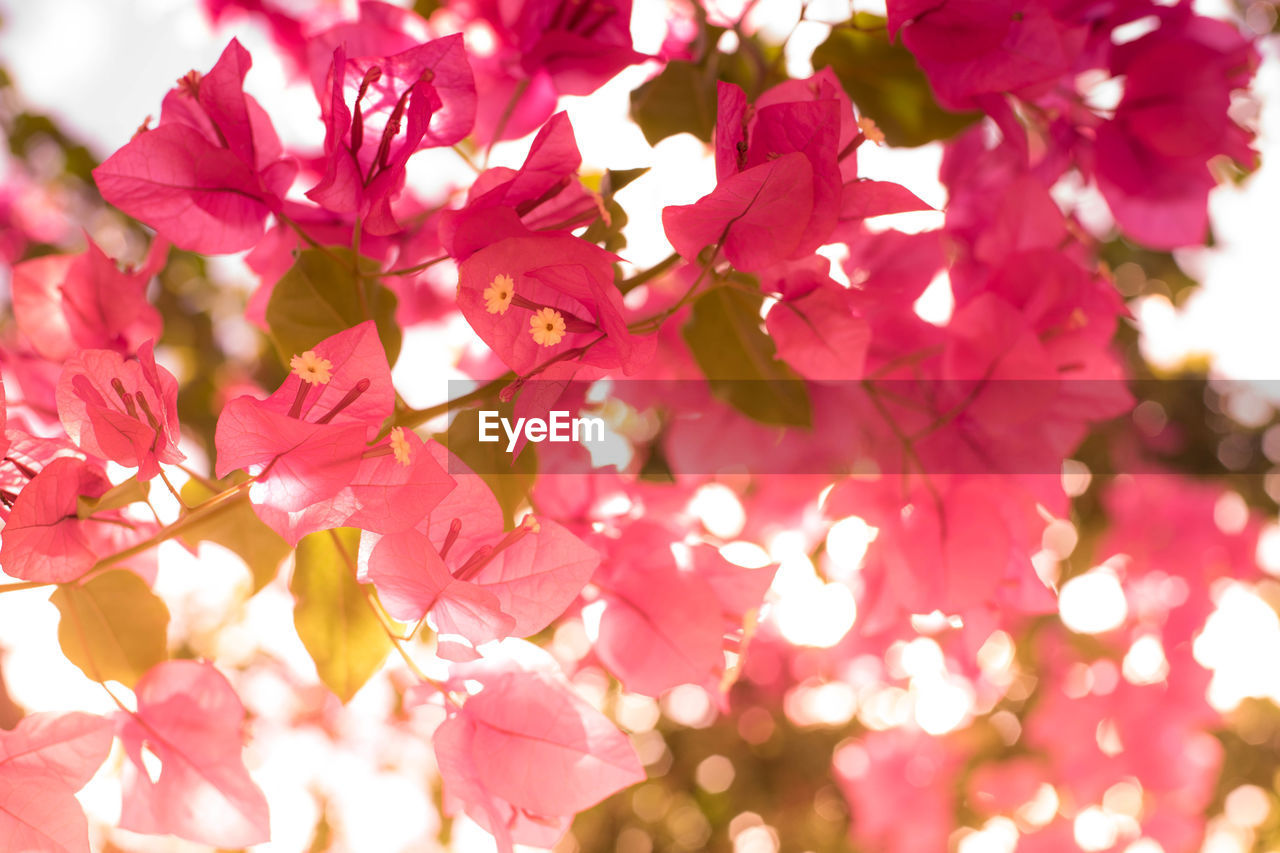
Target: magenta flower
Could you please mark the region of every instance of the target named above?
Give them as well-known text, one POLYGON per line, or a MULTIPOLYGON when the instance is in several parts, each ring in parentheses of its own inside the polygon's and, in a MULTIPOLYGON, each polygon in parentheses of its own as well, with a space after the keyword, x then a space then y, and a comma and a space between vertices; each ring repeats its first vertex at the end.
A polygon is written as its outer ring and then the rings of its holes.
POLYGON ((621 297, 613 281, 614 255, 570 235, 547 234, 503 239, 475 253, 459 266, 458 306, 476 332, 512 370, 525 377, 538 373, 549 364, 572 363, 631 372, 643 361, 650 348, 627 330, 621 297))
MULTIPOLYGON (((7 575, 27 580, 61 584, 76 579, 92 568, 99 558, 137 543, 153 533, 156 525, 128 520, 115 511, 82 519, 77 515, 79 497, 97 498, 112 487, 100 467, 79 458, 61 457, 52 460, 38 472, 28 471, 30 479, 14 500, 7 491, 2 494, 4 501, 12 506, 3 529, 3 541, 0 545, 0 565, 7 575)), ((148 581, 154 578, 154 568, 147 572, 138 572, 148 581)))
POLYGON ((717 189, 694 204, 668 207, 663 210, 663 224, 669 241, 684 258, 693 262, 704 247, 719 244, 724 256, 739 270, 758 271, 783 261, 805 257, 827 241, 840 218, 855 219, 871 215, 927 207, 897 185, 866 187, 856 181, 856 148, 865 138, 854 119, 851 104, 832 72, 827 68, 805 81, 789 81, 771 89, 749 106, 742 90, 729 82, 719 84, 716 148, 717 189))
POLYGON ((243 93, 243 80, 252 63, 249 54, 233 39, 208 75, 191 72, 165 97, 158 128, 144 129, 92 173, 105 200, 157 230, 164 237, 181 248, 204 253, 228 253, 250 248, 262 237, 268 213, 278 208, 296 173, 296 163, 282 156, 281 145, 268 116, 253 98, 243 93))
POLYGON ((290 375, 278 390, 264 401, 243 395, 229 402, 219 419, 215 437, 218 454, 216 471, 220 478, 241 467, 257 477, 249 496, 262 519, 293 544, 313 530, 342 526, 353 518, 372 531, 389 532, 414 525, 453 487, 453 481, 424 450, 423 444, 400 428, 373 445, 384 421, 393 412, 394 398, 389 366, 372 320, 322 340, 315 349, 293 356, 290 375))
POLYGON ((1114 51, 1112 71, 1125 76, 1125 93, 1113 117, 1097 130, 1095 175, 1097 182, 1121 228, 1136 240, 1161 249, 1202 243, 1208 231, 1207 195, 1216 183, 1206 163, 1220 154, 1247 165, 1255 160, 1250 145, 1251 134, 1228 117, 1231 91, 1245 87, 1259 61, 1257 49, 1226 22, 1188 15, 1114 51))
POLYGON ((496 45, 491 53, 477 57, 475 65, 484 95, 480 102, 476 136, 483 140, 517 138, 532 132, 552 114, 559 95, 587 95, 597 89, 624 68, 649 58, 633 50, 630 27, 632 7, 630 0, 535 0, 519 3, 505 3, 498 0, 462 0, 451 5, 449 11, 471 21, 486 24, 496 45))
POLYGON ((88 453, 130 467, 137 467, 139 479, 148 481, 159 473, 161 464, 174 464, 186 458, 176 447, 180 434, 177 412, 177 380, 155 362, 152 342, 148 341, 139 350, 136 359, 127 360, 117 353, 107 350, 88 350, 66 361, 57 389, 59 417, 69 437, 88 453))
POLYGON ((14 315, 23 334, 39 354, 50 361, 63 361, 83 349, 109 349, 128 356, 136 353, 144 341, 158 339, 163 328, 160 313, 146 299, 146 286, 167 260, 169 244, 162 239, 154 240, 144 264, 135 270, 121 271, 90 237, 86 251, 76 255, 48 255, 15 265, 12 282, 14 315))
POLYGON ((518 171, 502 168, 489 169, 479 175, 468 192, 467 202, 462 209, 442 212, 440 223, 441 242, 452 257, 461 262, 479 249, 505 237, 523 236, 530 231, 564 231, 583 225, 599 213, 600 203, 597 196, 586 189, 577 178, 581 158, 567 113, 558 113, 539 131, 522 166, 518 171))
POLYGON ((900 35, 927 75, 940 103, 954 110, 973 108, 980 96, 1021 90, 1039 84, 1054 81, 1071 70, 1090 29, 1083 23, 1057 21, 1049 3, 1030 3, 1025 0, 889 0, 888 23, 891 35, 900 35))
POLYGON ((306 195, 328 210, 362 218, 370 234, 390 234, 399 230, 390 204, 404 187, 406 162, 419 149, 456 143, 471 131, 475 109, 475 85, 460 36, 452 36, 425 43, 388 57, 348 57, 345 47, 335 49, 324 91, 319 93, 326 130, 324 177, 306 195))

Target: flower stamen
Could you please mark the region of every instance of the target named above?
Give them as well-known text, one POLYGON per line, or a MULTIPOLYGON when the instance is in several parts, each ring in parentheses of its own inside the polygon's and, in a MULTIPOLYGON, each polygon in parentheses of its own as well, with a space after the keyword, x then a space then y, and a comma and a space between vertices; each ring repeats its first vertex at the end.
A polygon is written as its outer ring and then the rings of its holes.
POLYGON ((564 338, 566 327, 564 318, 559 311, 545 306, 532 316, 530 320, 531 335, 537 344, 549 347, 557 344, 564 338))
POLYGON ((880 130, 874 120, 866 116, 860 116, 857 121, 857 125, 866 139, 879 146, 885 145, 885 137, 883 131, 880 130))
POLYGON ((391 448, 397 463, 402 466, 409 467, 411 460, 411 447, 404 434, 404 429, 401 427, 396 427, 391 430, 389 438, 391 448))
POLYGON ((510 276, 503 274, 498 274, 490 283, 482 293, 485 303, 486 311, 491 314, 505 314, 510 306, 515 295, 515 282, 510 276))
POLYGON ((364 378, 358 382, 328 412, 316 421, 317 424, 327 424, 338 414, 353 403, 371 386, 371 380, 364 378))
POLYGON ((295 354, 290 361, 291 372, 307 384, 326 384, 331 380, 333 366, 331 362, 317 355, 314 351, 309 350, 299 355, 295 354))

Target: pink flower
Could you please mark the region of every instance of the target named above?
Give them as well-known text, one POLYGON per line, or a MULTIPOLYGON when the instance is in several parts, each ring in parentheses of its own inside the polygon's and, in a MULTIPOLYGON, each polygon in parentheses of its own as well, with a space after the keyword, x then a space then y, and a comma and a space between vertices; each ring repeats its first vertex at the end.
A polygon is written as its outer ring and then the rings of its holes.
POLYGON ((384 57, 348 57, 346 47, 335 48, 324 90, 318 92, 326 128, 324 177, 306 195, 326 209, 362 218, 371 234, 389 234, 400 230, 390 205, 404 187, 406 163, 411 155, 424 148, 453 144, 467 135, 473 125, 475 106, 475 85, 460 36, 448 36, 384 57))
POLYGON ((558 95, 588 95, 626 67, 648 58, 632 49, 630 0, 532 0, 515 4, 489 0, 462 0, 447 7, 447 14, 461 16, 463 27, 483 27, 496 46, 475 60, 482 93, 477 121, 477 137, 482 140, 518 138, 534 130, 553 113, 558 95))
POLYGON ((1196 16, 1167 21, 1152 33, 1115 49, 1112 72, 1125 75, 1125 93, 1112 118, 1097 130, 1095 178, 1121 228, 1131 237, 1159 249, 1203 243, 1208 231, 1207 195, 1216 183, 1206 164, 1211 157, 1224 155, 1246 165, 1254 162, 1250 133, 1228 117, 1231 91, 1245 87, 1259 61, 1258 50, 1229 23, 1196 16))
POLYGON ((852 105, 829 68, 807 80, 785 82, 767 91, 750 106, 743 91, 733 84, 720 82, 716 138, 717 189, 694 204, 668 207, 663 210, 663 224, 669 241, 686 260, 694 261, 705 246, 720 245, 724 256, 738 269, 755 272, 786 260, 806 257, 828 240, 840 217, 851 219, 926 206, 903 188, 865 187, 856 182, 856 148, 863 138, 853 117, 852 105))
POLYGON ((269 840, 268 803, 251 778, 241 757, 244 708, 231 685, 212 664, 189 660, 171 660, 154 666, 136 685, 137 711, 118 713, 119 735, 127 756, 120 827, 136 832, 172 835, 213 846, 239 848, 269 840), (144 747, 160 765, 160 773, 150 774, 144 764, 144 747))
POLYGON ((651 348, 627 329, 621 297, 613 281, 614 255, 571 235, 543 234, 505 238, 474 253, 459 266, 458 306, 474 330, 508 366, 523 377, 539 374, 550 365, 586 365, 632 373, 643 362, 651 348))
POLYGON ((429 615, 438 635, 440 656, 455 660, 475 659, 474 646, 511 636, 526 637, 539 632, 565 611, 587 583, 600 560, 598 553, 554 521, 526 517, 514 531, 504 532, 501 509, 486 484, 439 444, 432 443, 428 451, 438 464, 455 473, 457 485, 416 527, 376 539, 368 555, 365 575, 375 586, 388 613, 399 620, 414 621, 429 615))
POLYGON ((164 266, 170 246, 162 239, 154 240, 145 262, 138 269, 123 271, 89 238, 87 251, 76 255, 48 255, 15 265, 12 284, 14 315, 23 334, 40 355, 52 361, 63 361, 83 349, 110 349, 125 355, 133 355, 145 341, 159 338, 163 327, 160 313, 146 300, 146 288, 153 276, 164 266))
POLYGON ((644 780, 645 774, 630 740, 603 715, 551 674, 510 669, 494 673, 468 672, 466 676, 483 684, 483 690, 467 699, 435 732, 433 739, 444 787, 445 807, 449 814, 464 812, 496 837, 500 852, 510 853, 516 843, 553 847, 570 825, 573 816, 620 790, 644 780))
POLYGON ((32 477, 14 499, 6 492, 3 499, 11 503, 0 546, 0 566, 10 576, 39 582, 62 583, 76 579, 92 568, 99 558, 144 540, 154 531, 155 525, 126 519, 117 511, 79 518, 79 498, 96 498, 107 492, 112 485, 100 468, 80 458, 60 457, 50 461, 38 472, 25 471, 32 477))
POLYGON ((151 340, 140 347, 136 359, 126 360, 118 353, 107 350, 87 350, 67 361, 58 384, 57 395, 59 416, 70 438, 89 453, 128 467, 137 466, 140 480, 152 479, 159 472, 161 463, 174 464, 186 458, 176 447, 180 434, 177 412, 177 381, 168 371, 156 364, 151 340))
POLYGON ((40 713, 24 717, 13 731, 0 732, 0 836, 9 850, 89 851, 87 821, 74 794, 87 783, 107 757, 112 743, 112 725, 109 719, 84 713, 75 712, 64 714, 40 713))
POLYGON ((389 366, 372 320, 322 340, 312 350, 293 356, 290 375, 276 392, 263 401, 245 395, 229 402, 219 418, 215 439, 218 452, 216 471, 220 478, 241 467, 257 476, 249 497, 262 519, 293 544, 311 531, 337 527, 354 520, 371 531, 390 532, 413 526, 453 487, 453 481, 425 451, 423 443, 401 429, 373 444, 395 404, 389 366))
POLYGON ((243 93, 243 80, 252 63, 249 55, 234 38, 207 76, 191 71, 164 99, 160 124, 153 130, 144 129, 93 172, 99 190, 108 202, 156 229, 164 237, 181 248, 208 254, 233 252, 250 248, 261 238, 268 213, 278 208, 297 171, 293 160, 282 158, 282 147, 267 115, 253 98, 243 93))
POLYGON ((461 262, 479 249, 505 237, 523 236, 530 231, 560 231, 578 227, 597 215, 600 209, 598 198, 578 181, 577 172, 582 160, 567 113, 558 113, 539 131, 522 166, 518 171, 502 168, 489 169, 479 175, 468 191, 467 201, 462 209, 441 214, 440 229, 441 241, 451 256, 461 262))

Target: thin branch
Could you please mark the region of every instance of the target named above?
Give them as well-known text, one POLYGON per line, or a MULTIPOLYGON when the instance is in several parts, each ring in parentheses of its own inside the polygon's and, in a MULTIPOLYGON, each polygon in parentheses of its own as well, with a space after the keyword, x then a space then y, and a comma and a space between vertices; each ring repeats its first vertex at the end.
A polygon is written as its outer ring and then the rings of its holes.
POLYGON ((491 380, 468 393, 452 400, 423 409, 411 410, 402 413, 394 418, 394 425, 411 428, 419 426, 458 407, 466 406, 471 403, 489 398, 495 395, 504 387, 517 378, 515 372, 508 372, 491 380))
POLYGON ((624 295, 653 279, 660 276, 668 271, 681 261, 681 256, 674 252, 655 265, 632 276, 620 282, 619 289, 624 295))

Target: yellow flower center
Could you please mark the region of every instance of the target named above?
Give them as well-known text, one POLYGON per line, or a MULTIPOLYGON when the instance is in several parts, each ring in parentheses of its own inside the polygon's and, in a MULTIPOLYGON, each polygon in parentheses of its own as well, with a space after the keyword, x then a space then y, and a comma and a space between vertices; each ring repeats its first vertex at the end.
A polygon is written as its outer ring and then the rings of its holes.
POLYGON ((483 292, 482 295, 485 300, 486 311, 491 314, 505 314, 511 303, 514 293, 514 281, 509 275, 499 274, 494 278, 483 292))
POLYGON ((548 307, 542 307, 530 319, 531 334, 535 342, 541 345, 550 347, 560 342, 565 335, 566 323, 560 312, 548 307))
POLYGON ((332 379, 332 363, 326 359, 320 357, 313 351, 308 350, 300 355, 295 354, 290 361, 291 374, 298 376, 304 383, 324 385, 332 379))
POLYGON ((398 464, 406 467, 410 465, 410 445, 407 439, 406 440, 403 427, 394 427, 390 433, 390 445, 395 458, 398 464))
POLYGON ((885 141, 885 137, 872 118, 861 116, 856 123, 866 139, 878 145, 883 145, 885 141))

